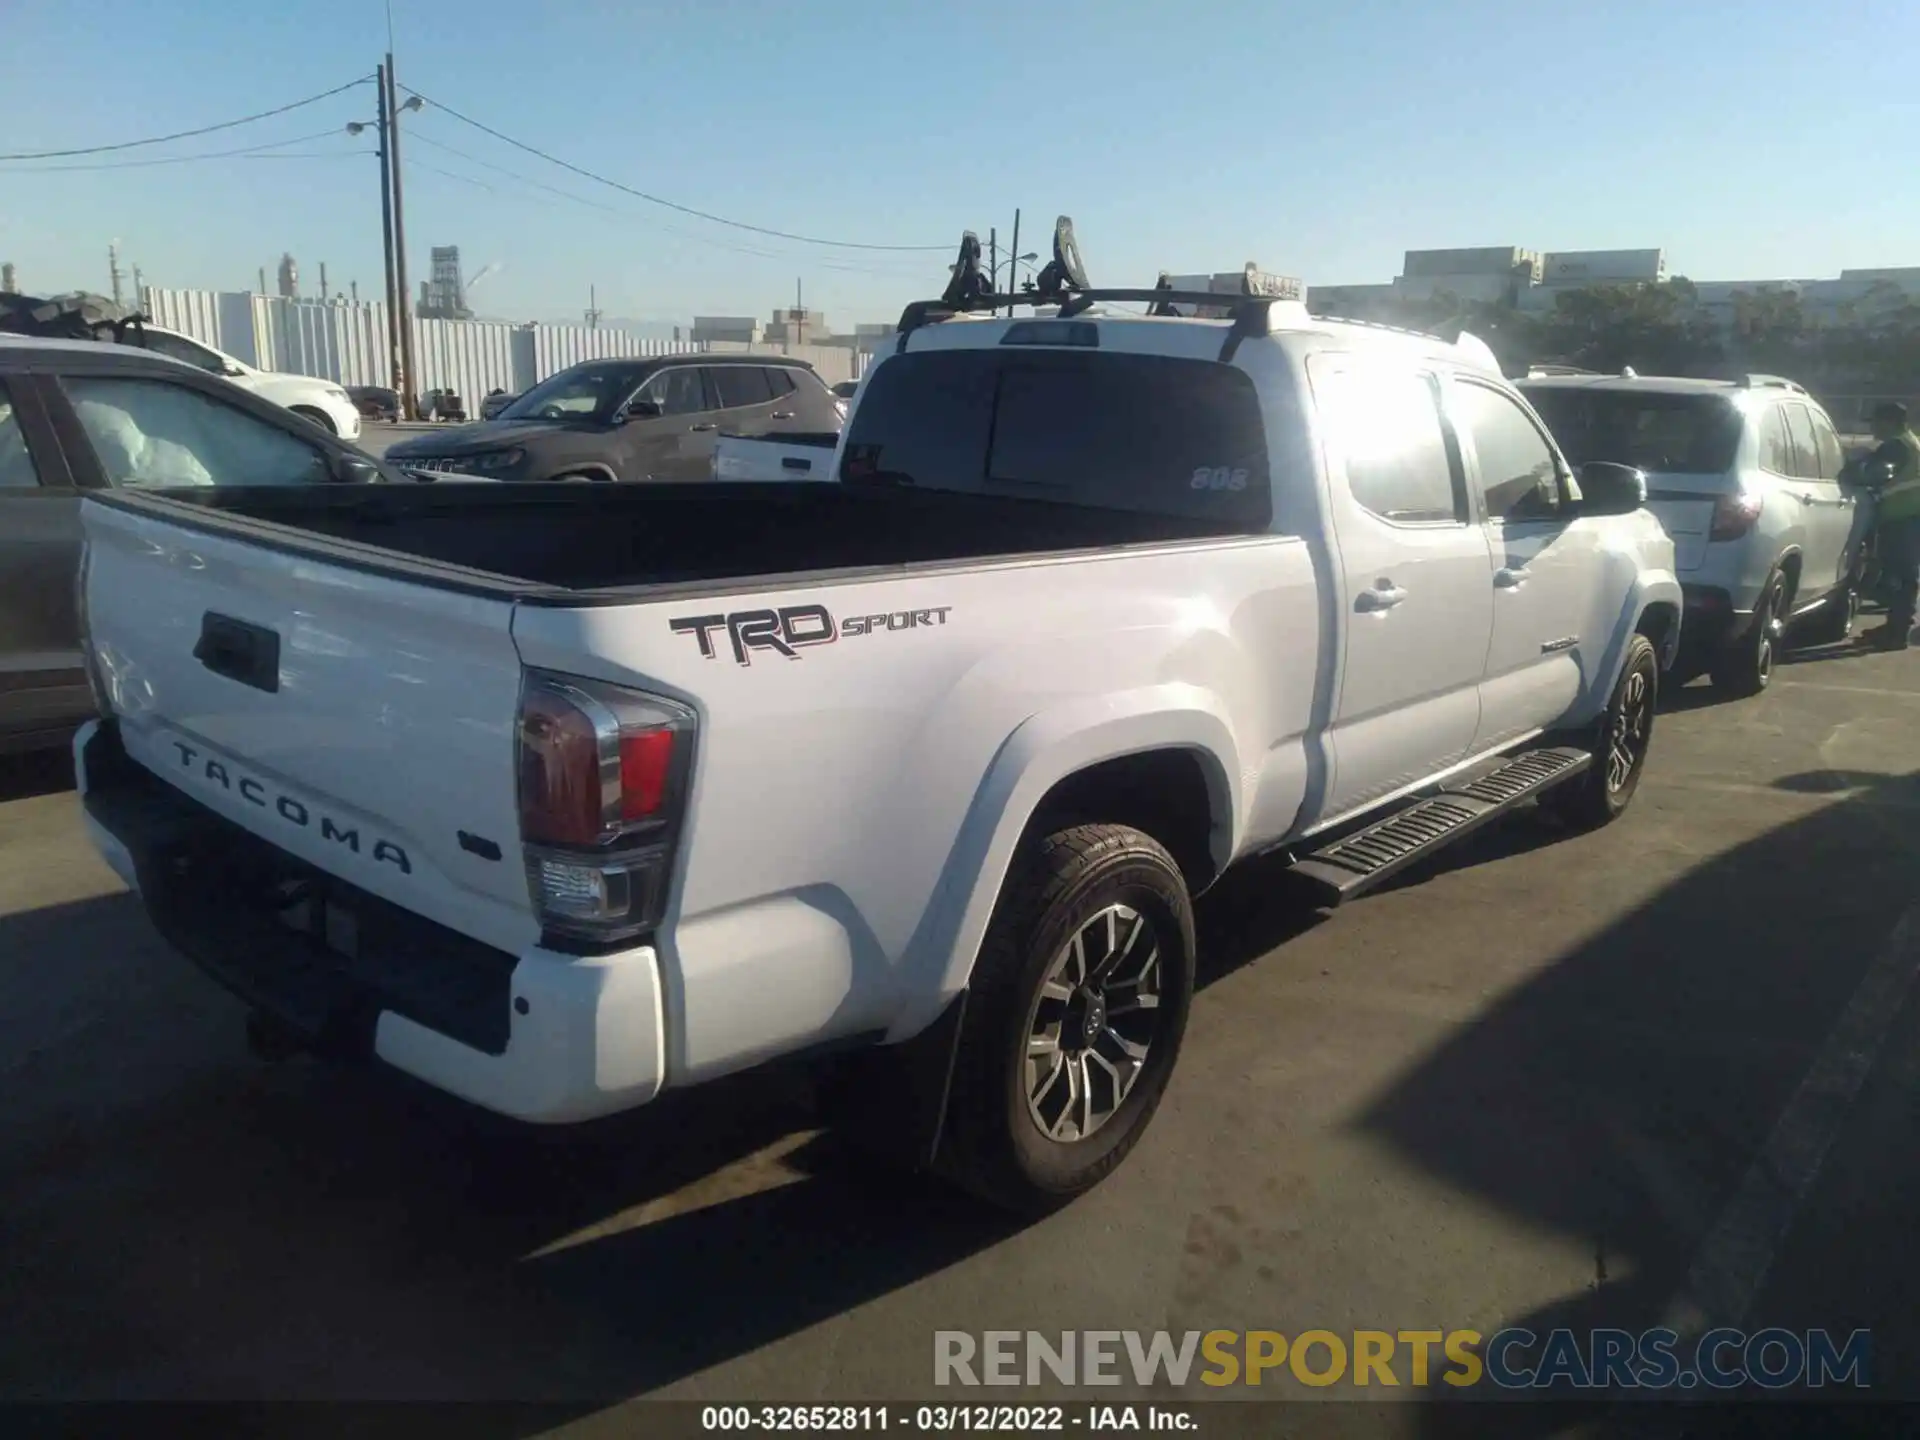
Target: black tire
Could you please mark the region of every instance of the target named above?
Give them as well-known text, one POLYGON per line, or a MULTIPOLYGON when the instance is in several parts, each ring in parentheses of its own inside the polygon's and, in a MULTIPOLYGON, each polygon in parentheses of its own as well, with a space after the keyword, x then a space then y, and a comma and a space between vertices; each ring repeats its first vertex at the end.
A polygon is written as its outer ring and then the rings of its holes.
POLYGON ((1787 613, 1788 600, 1786 576, 1776 574, 1769 582, 1754 612, 1752 622, 1746 634, 1723 650, 1711 666, 1710 677, 1714 688, 1733 698, 1744 698, 1760 694, 1770 685, 1778 653, 1781 628, 1780 617, 1787 613))
POLYGON ((1147 1127, 1177 1060, 1193 991, 1195 940, 1190 895, 1176 863, 1158 841, 1128 826, 1088 824, 1024 841, 1003 887, 973 972, 955 1062, 937 1170, 947 1178, 998 1206, 1032 1215, 1055 1209, 1090 1189, 1118 1167, 1147 1127), (1147 926, 1102 982, 1092 955, 1107 935, 1134 935, 1129 915, 1147 926), (1124 1086, 1110 1057, 1125 1056, 1121 1037, 1145 1049, 1124 1086), (1105 997, 1131 990, 1137 1002, 1157 983, 1157 1006, 1133 1004, 1107 1012, 1105 997), (1077 1113, 1052 1114, 1063 1082, 1071 1095, 1091 1095, 1077 1113), (1096 939, 1083 940, 1079 974, 1093 986, 1072 985, 1074 942, 1097 931, 1096 939), (1117 978, 1131 972, 1140 977, 1129 986, 1117 978), (1104 1116, 1093 1117, 1094 1101, 1107 1106, 1104 1116))
POLYGON ((610 483, 610 477, 601 472, 566 472, 553 477, 554 482, 577 483, 610 483))
POLYGON ((1860 602, 1859 592, 1851 582, 1832 593, 1803 628, 1803 635, 1799 639, 1804 645, 1823 645, 1843 643, 1851 637, 1860 602))
POLYGON ((300 416, 330 435, 337 435, 337 430, 330 418, 322 411, 309 407, 292 407, 292 413, 300 416))
POLYGON ((1596 829, 1617 819, 1630 805, 1644 771, 1658 703, 1660 679, 1656 651, 1647 636, 1636 634, 1631 638, 1618 680, 1606 709, 1588 737, 1595 762, 1578 777, 1547 792, 1542 803, 1565 822, 1579 829, 1596 829))

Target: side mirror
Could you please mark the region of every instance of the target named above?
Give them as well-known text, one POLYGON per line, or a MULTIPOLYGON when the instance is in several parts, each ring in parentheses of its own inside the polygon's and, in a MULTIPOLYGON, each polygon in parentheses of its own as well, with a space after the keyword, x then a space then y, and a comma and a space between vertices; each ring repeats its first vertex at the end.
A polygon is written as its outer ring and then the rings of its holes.
POLYGON ((1582 497, 1579 507, 1579 514, 1591 516, 1625 515, 1636 512, 1645 505, 1647 494, 1646 478, 1643 472, 1631 466, 1609 461, 1590 461, 1580 466, 1577 478, 1582 497))
POLYGON ((329 467, 333 479, 336 483, 351 484, 379 483, 384 478, 379 466, 368 457, 348 452, 338 452, 332 457, 329 467))
POLYGON ((663 412, 658 401, 636 399, 628 404, 622 417, 624 421, 633 421, 643 419, 659 418, 663 412))

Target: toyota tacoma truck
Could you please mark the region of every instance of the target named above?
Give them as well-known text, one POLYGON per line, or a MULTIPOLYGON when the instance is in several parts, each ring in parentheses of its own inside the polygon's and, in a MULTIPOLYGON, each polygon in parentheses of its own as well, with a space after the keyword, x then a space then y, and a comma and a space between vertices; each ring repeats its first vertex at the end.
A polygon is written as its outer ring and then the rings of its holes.
POLYGON ((1310 316, 1298 302, 1170 295, 1163 288, 915 304, 868 377, 834 460, 838 483, 422 486, 94 493, 84 503, 86 663, 102 712, 74 744, 90 835, 172 945, 241 997, 281 1041, 379 1060, 483 1107, 531 1122, 578 1122, 788 1055, 819 1064, 829 1115, 993 1201, 1032 1212, 1061 1204, 1111 1173, 1142 1135, 1176 1066, 1196 979, 1193 900, 1239 859, 1276 851, 1324 903, 1346 900, 1536 797, 1581 827, 1619 816, 1642 779, 1660 664, 1678 642, 1682 592, 1638 471, 1600 462, 1575 472, 1483 346, 1310 316), (1220 319, 1165 314, 1181 299, 1232 311, 1220 319))

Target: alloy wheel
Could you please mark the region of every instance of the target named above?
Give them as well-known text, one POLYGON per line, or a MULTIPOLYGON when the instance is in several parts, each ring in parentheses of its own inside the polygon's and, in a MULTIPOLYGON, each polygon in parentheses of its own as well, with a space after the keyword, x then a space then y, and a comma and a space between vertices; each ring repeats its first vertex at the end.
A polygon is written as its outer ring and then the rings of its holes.
POLYGON ((1082 1140, 1099 1130, 1119 1110, 1142 1073, 1159 1030, 1161 993, 1160 943, 1151 920, 1131 906, 1115 902, 1084 921, 1049 964, 1029 1015, 1020 1079, 1030 1118, 1044 1136, 1060 1143, 1082 1140))

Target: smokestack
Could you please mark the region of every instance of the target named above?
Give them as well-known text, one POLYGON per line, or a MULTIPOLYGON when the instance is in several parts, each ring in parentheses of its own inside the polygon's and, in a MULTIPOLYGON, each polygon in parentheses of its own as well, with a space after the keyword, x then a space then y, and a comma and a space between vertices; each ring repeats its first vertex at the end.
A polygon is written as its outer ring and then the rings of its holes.
POLYGON ((266 273, 263 265, 258 272, 258 293, 264 296, 267 292, 266 273))
POLYGON ((329 292, 326 266, 325 262, 320 262, 318 269, 319 299, 324 303, 329 299, 329 292))
POLYGON ((14 293, 18 293, 16 270, 13 262, 0 263, 0 290, 14 293))

